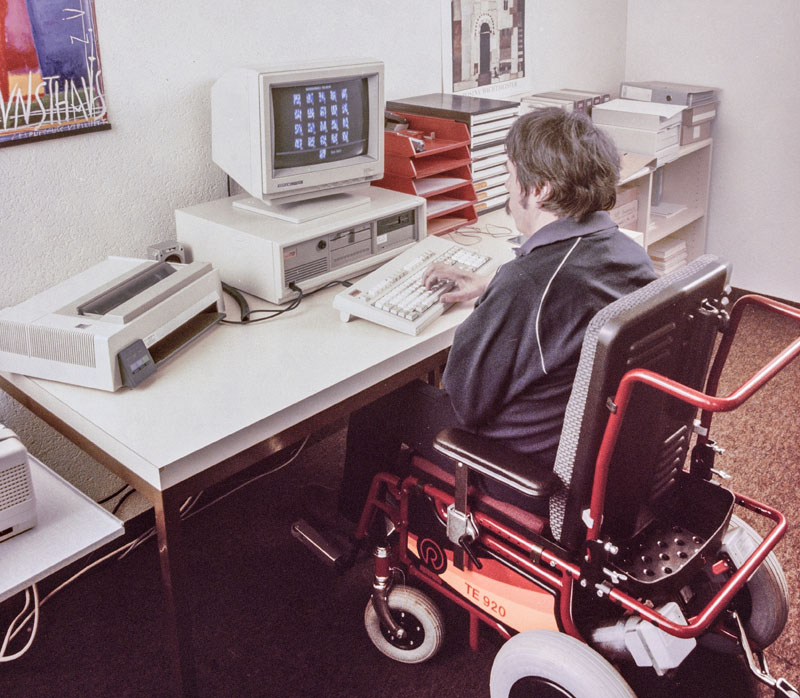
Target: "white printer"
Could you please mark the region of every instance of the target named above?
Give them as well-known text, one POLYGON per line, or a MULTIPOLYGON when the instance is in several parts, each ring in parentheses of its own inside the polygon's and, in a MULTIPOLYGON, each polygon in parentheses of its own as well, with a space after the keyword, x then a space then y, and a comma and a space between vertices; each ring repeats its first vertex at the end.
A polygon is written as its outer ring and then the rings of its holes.
POLYGON ((33 491, 27 451, 12 430, 0 424, 0 542, 33 527, 37 521, 35 497, 33 491))
POLYGON ((205 262, 182 264, 122 257, 110 258, 17 305, 0 310, 0 370, 113 391, 123 386, 134 387, 156 371, 156 366, 223 318, 224 303, 218 272, 205 262))

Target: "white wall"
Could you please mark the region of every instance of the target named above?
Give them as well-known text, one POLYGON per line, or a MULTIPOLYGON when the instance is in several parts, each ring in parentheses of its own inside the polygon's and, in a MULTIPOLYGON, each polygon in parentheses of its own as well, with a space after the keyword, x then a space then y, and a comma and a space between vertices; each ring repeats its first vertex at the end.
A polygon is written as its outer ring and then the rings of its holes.
POLYGON ((533 92, 567 88, 617 92, 623 75, 626 49, 625 42, 627 15, 627 0, 595 3, 590 0, 526 0, 526 40, 533 92))
MULTIPOLYGON (((187 0, 121 2, 95 0, 99 41, 111 130, 0 149, 0 229, 2 244, 1 305, 12 305, 112 254, 143 256, 149 243, 175 238, 173 209, 225 195, 225 178, 209 157, 209 89, 214 79, 230 66, 354 55, 376 56, 386 63, 386 96, 390 99, 442 89, 440 6, 430 0, 352 0, 344 4, 327 1, 233 0, 224 3, 187 0)), ((623 76, 626 0, 591 4, 582 0, 528 0, 526 46, 531 85, 537 90, 561 87, 613 88, 623 76)), ((32 452, 94 498, 113 491, 116 482, 85 455, 4 394, 0 396, 0 421, 16 430, 32 452)), ((143 504, 128 501, 123 517, 143 504)))
POLYGON ((758 3, 747 0, 671 0, 631 0, 628 7, 626 78, 633 80, 659 79, 720 87, 721 103, 713 133, 714 137, 707 250, 732 261, 734 286, 800 302, 800 235, 797 228, 800 217, 800 141, 798 135, 800 55, 796 38, 800 35, 800 4, 795 0, 772 0, 758 3))

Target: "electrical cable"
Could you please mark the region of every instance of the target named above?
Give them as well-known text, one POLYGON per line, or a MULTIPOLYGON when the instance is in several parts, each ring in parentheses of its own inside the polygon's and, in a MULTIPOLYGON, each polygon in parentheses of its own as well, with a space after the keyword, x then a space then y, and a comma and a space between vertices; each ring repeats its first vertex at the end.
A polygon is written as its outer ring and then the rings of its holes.
POLYGON ((104 504, 124 492, 124 491, 131 486, 126 483, 119 489, 113 493, 97 501, 98 504, 104 504))
MULTIPOLYGON (((33 585, 35 598, 38 602, 33 612, 30 613, 12 633, 10 626, 7 638, 7 642, 11 640, 25 627, 32 617, 34 618, 35 628, 38 621, 39 608, 57 593, 65 587, 93 568, 122 551, 129 547, 134 542, 129 542, 105 555, 92 563, 87 565, 49 592, 45 597, 38 601, 38 589, 33 585)), ((12 625, 16 622, 16 618, 12 625)))
POLYGON ((25 589, 25 604, 22 610, 14 619, 8 627, 2 646, 0 646, 0 662, 10 662, 24 655, 32 645, 37 633, 39 623, 40 611, 40 604, 37 584, 35 583, 30 588, 25 589), (25 646, 17 652, 11 655, 5 655, 10 642, 20 631, 26 625, 31 614, 29 614, 21 624, 15 630, 15 626, 26 613, 30 604, 31 596, 31 590, 32 588, 34 607, 33 613, 34 622, 29 638, 25 646))
MULTIPOLYGON (((79 570, 74 575, 57 586, 40 600, 36 583, 26 590, 25 604, 22 610, 8 627, 0 652, 0 662, 8 662, 20 657, 30 648, 37 632, 39 621, 40 607, 61 590, 98 565, 115 556, 120 560, 137 547, 155 535, 155 528, 153 526, 135 539, 117 548, 79 570), (6 657, 5 653, 8 645, 33 618, 34 623, 30 637, 24 648, 15 654, 6 657), (29 612, 31 588, 33 591, 34 609, 29 612), (27 611, 27 616, 20 622, 19 620, 27 611)), ((240 489, 257 481, 262 478, 278 472, 296 460, 307 444, 311 435, 307 435, 297 449, 287 460, 271 469, 255 476, 209 502, 199 509, 193 510, 202 495, 203 491, 186 499, 180 508, 181 519, 185 520, 227 497, 240 489)), ((131 493, 136 491, 131 488, 131 493)))
POLYGON ((112 515, 116 515, 119 510, 126 499, 136 492, 132 487, 131 489, 126 492, 115 505, 112 511, 112 515))
MULTIPOLYGON (((244 313, 241 320, 229 320, 225 319, 221 320, 221 324, 231 325, 252 324, 265 321, 291 311, 295 309, 299 306, 303 299, 336 285, 340 285, 347 286, 351 285, 348 281, 336 280, 328 283, 310 292, 305 292, 293 282, 289 284, 289 288, 298 294, 285 305, 273 308, 250 309, 247 304, 247 319, 244 319, 244 313), (261 314, 263 313, 268 314, 261 317, 251 317, 255 314, 261 314)), ((233 291, 237 293, 241 296, 241 291, 226 284, 222 288, 229 293, 233 291)), ((246 303, 242 295, 242 300, 246 303)), ((243 308, 240 304, 240 310, 243 308)), ((232 293, 231 295, 236 299, 232 293)))
POLYGON ((512 237, 514 233, 511 228, 491 223, 487 223, 484 230, 477 226, 465 226, 447 234, 455 242, 467 246, 479 244, 481 237, 486 236, 496 239, 512 237), (465 242, 456 238, 458 236, 474 241, 472 242, 465 242))
POLYGON ((288 460, 273 468, 250 479, 216 498, 195 511, 187 514, 186 519, 190 518, 210 506, 215 504, 244 487, 249 485, 264 477, 274 474, 281 470, 293 462, 300 454, 305 447, 311 435, 307 435, 295 452, 288 460))
MULTIPOLYGON (((122 559, 135 549, 155 535, 155 528, 151 527, 140 535, 139 537, 130 542, 130 545, 120 553, 118 560, 122 559)), ((179 509, 182 520, 187 517, 185 515, 190 511, 203 494, 203 490, 199 493, 186 499, 179 509)))
POLYGON ((515 233, 510 227, 491 223, 486 223, 486 229, 485 234, 495 238, 509 237, 515 235, 515 233), (500 232, 492 232, 492 229, 495 229, 500 232))
POLYGON ((221 283, 223 291, 227 293, 232 297, 239 307, 240 311, 240 323, 248 323, 250 319, 250 310, 249 305, 243 294, 237 289, 224 282, 221 283))

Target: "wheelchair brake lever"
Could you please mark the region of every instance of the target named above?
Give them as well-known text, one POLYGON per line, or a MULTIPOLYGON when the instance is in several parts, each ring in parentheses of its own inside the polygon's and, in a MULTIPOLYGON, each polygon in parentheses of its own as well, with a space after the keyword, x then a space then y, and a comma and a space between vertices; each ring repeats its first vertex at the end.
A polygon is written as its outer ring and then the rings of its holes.
MULTIPOLYGON (((466 513, 459 511, 455 504, 451 504, 447 510, 447 536, 449 541, 454 544, 459 546, 468 556, 475 566, 479 569, 483 566, 481 565, 470 545, 479 537, 479 530, 471 514, 466 513)), ((463 557, 454 562, 459 569, 463 569, 463 557)))
POLYGON ((474 539, 467 535, 459 537, 458 544, 466 553, 477 569, 482 569, 482 564, 476 556, 471 546, 474 539))

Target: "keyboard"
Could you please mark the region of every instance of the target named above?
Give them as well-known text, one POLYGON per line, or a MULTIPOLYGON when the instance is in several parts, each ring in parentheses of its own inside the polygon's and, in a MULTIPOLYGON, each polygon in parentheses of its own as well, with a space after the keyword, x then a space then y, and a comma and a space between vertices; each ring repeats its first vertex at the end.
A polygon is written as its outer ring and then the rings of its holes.
POLYGON ((417 335, 451 305, 440 302, 441 295, 453 288, 454 284, 448 281, 440 281, 430 289, 425 289, 422 282, 423 271, 435 262, 442 262, 460 267, 465 270, 476 271, 491 261, 490 257, 444 238, 429 236, 407 249, 391 260, 359 279, 352 286, 334 296, 333 307, 339 311, 342 321, 349 321, 353 315, 410 335, 417 335))

